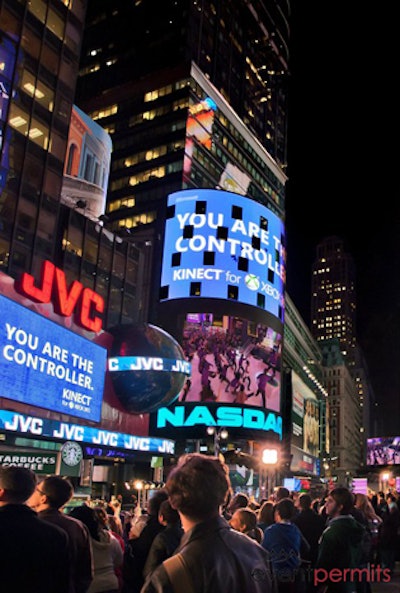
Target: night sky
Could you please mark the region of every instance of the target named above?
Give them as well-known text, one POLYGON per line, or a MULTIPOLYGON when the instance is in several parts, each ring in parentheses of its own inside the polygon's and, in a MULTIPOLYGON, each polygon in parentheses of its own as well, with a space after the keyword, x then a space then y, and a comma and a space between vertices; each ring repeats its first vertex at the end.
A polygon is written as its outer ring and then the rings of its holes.
POLYGON ((366 358, 378 405, 378 435, 400 435, 400 204, 396 139, 399 126, 397 92, 397 51, 395 45, 394 16, 375 13, 376 6, 358 2, 329 2, 295 0, 293 8, 291 59, 291 100, 289 114, 289 162, 287 192, 287 217, 286 221, 288 252, 287 286, 289 294, 305 320, 309 325, 310 307, 311 266, 316 254, 316 245, 325 236, 336 235, 344 239, 348 252, 354 256, 357 272, 357 334, 366 358))

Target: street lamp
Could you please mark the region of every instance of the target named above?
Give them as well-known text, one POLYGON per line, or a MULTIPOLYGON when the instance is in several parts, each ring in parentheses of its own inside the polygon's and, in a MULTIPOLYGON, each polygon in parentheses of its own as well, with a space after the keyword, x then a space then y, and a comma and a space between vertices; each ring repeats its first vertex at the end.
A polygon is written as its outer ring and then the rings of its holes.
POLYGON ((138 508, 141 509, 142 507, 142 495, 143 487, 144 485, 142 480, 136 480, 133 485, 134 489, 136 489, 138 494, 138 508))
POLYGON ((207 432, 209 435, 214 437, 213 446, 214 457, 219 457, 220 449, 220 441, 221 439, 225 440, 228 438, 229 434, 226 428, 221 428, 217 430, 215 427, 208 427, 207 432))
POLYGON ((262 455, 259 473, 260 475, 260 498, 268 498, 269 485, 270 473, 270 469, 276 467, 278 460, 278 450, 274 448, 266 448, 262 450, 262 455))

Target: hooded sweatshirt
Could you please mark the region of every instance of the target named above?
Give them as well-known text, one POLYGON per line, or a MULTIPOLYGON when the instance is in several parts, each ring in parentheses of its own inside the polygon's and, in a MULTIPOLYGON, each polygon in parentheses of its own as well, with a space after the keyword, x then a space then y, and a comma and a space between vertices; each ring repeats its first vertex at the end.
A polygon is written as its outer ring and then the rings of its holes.
POLYGON ((316 566, 329 570, 333 568, 353 568, 359 566, 361 551, 361 545, 365 532, 365 528, 350 515, 341 515, 330 520, 329 524, 322 534, 319 546, 319 552, 316 566))
POLYGON ((359 577, 356 570, 353 575, 350 570, 344 569, 352 569, 360 567, 362 552, 362 542, 366 532, 365 527, 350 515, 342 515, 332 518, 327 527, 322 534, 319 545, 318 556, 314 573, 328 585, 327 592, 339 592, 353 591, 355 588, 355 584, 359 577), (338 577, 341 570, 342 578, 338 577), (332 581, 330 578, 330 573, 332 576, 332 581))
POLYGON ((100 535, 100 541, 91 538, 94 566, 94 579, 86 593, 100 593, 104 591, 118 590, 119 584, 115 569, 122 565, 123 559, 123 554, 121 546, 117 539, 109 532, 105 530, 101 530, 100 535))

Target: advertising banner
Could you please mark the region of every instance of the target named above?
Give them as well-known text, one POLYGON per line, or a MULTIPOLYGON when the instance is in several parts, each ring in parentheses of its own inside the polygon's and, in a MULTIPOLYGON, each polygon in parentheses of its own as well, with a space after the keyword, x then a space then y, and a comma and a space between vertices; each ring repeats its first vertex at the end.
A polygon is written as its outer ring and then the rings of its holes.
POLYGON ((52 452, 48 453, 34 452, 30 452, 18 450, 13 452, 7 451, 0 451, 0 466, 8 466, 28 468, 38 474, 52 474, 55 472, 57 460, 57 453, 52 452))
POLYGON ((319 474, 319 464, 318 460, 320 445, 320 421, 319 416, 320 410, 319 403, 315 395, 311 390, 300 378, 297 374, 292 371, 292 424, 291 447, 292 460, 291 467, 292 471, 301 471, 315 474, 319 474))
POLYGON ((271 210, 255 201, 233 193, 217 190, 198 189, 179 191, 169 196, 164 245, 160 297, 160 301, 196 297, 222 299, 254 306, 268 312, 283 322, 284 310, 285 256, 283 222, 271 210))
MULTIPOLYGON (((170 454, 174 454, 175 441, 151 437, 142 437, 131 434, 116 432, 88 426, 66 423, 44 418, 35 417, 4 410, 0 410, 0 429, 12 432, 66 441, 73 441, 90 444, 96 447, 112 447, 124 449, 130 451, 139 451, 170 454)), ((71 447, 67 447, 68 458, 71 454, 71 447)))
POLYGON ((22 306, 0 295, 0 310, 7 312, 0 324, 0 396, 28 404, 94 421, 100 421, 106 368, 107 350, 22 306))

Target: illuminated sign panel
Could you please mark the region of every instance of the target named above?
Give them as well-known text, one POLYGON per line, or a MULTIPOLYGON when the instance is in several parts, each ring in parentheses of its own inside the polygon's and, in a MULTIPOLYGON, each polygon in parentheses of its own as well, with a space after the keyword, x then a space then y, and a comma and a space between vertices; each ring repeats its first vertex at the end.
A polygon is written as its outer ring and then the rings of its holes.
POLYGON ((160 297, 160 301, 196 297, 222 299, 254 306, 268 312, 283 321, 284 305, 285 256, 283 223, 276 215, 263 205, 237 194, 218 190, 185 190, 169 195, 164 245, 160 297))
POLYGON ((182 405, 177 405, 170 408, 160 408, 156 413, 156 428, 161 429, 171 427, 177 428, 203 426, 205 427, 216 426, 220 426, 226 428, 241 428, 254 430, 271 431, 282 437, 282 419, 272 412, 268 412, 264 410, 248 407, 228 405, 217 406, 203 405, 188 406, 182 405))
POLYGON ((371 466, 376 465, 380 466, 393 465, 400 465, 400 436, 394 437, 379 437, 367 439, 367 465, 371 466))
POLYGON ((15 451, 0 451, 0 466, 7 467, 22 467, 30 469, 36 473, 45 474, 50 474, 55 472, 57 457, 57 453, 43 453, 24 451, 19 450, 15 451))
POLYGON ((157 453, 161 453, 174 454, 175 443, 171 440, 151 437, 143 437, 117 432, 113 432, 88 426, 78 425, 46 419, 15 413, 10 411, 0 410, 0 429, 15 432, 64 440, 71 440, 103 447, 116 447, 131 451, 145 451, 157 453))
POLYGON ((157 357, 133 356, 126 356, 124 357, 110 357, 108 360, 108 370, 112 372, 136 370, 143 371, 170 371, 181 372, 190 376, 191 366, 187 361, 178 359, 169 359, 157 357))
POLYGON ((27 273, 23 274, 20 281, 15 284, 15 288, 24 295, 38 302, 44 303, 48 303, 53 299, 55 312, 63 316, 70 317, 75 310, 77 320, 82 327, 94 332, 99 332, 102 327, 102 319, 97 314, 103 313, 104 309, 104 300, 102 296, 88 288, 84 288, 82 284, 76 279, 68 289, 66 282, 66 277, 64 271, 58 268, 51 262, 47 260, 43 263, 41 285, 36 287, 34 277, 27 273))
POLYGON ((0 395, 5 398, 94 421, 100 421, 106 366, 107 350, 14 302, 0 295, 0 308, 3 312, 2 321, 0 325, 0 395))

